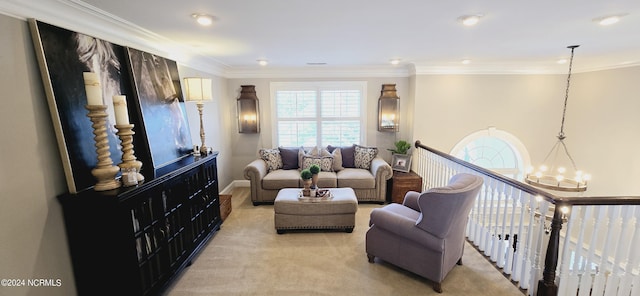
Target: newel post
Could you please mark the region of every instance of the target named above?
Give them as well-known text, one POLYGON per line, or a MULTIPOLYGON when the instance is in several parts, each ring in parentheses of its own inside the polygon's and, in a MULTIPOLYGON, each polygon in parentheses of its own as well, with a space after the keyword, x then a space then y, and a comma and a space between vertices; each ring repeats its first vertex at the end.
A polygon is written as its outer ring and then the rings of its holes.
POLYGON ((558 262, 560 235, 560 231, 562 227, 562 214, 561 209, 562 205, 556 203, 554 213, 551 225, 551 231, 549 239, 549 243, 547 249, 543 274, 543 278, 538 283, 537 296, 558 296, 558 287, 555 282, 556 272, 558 262))

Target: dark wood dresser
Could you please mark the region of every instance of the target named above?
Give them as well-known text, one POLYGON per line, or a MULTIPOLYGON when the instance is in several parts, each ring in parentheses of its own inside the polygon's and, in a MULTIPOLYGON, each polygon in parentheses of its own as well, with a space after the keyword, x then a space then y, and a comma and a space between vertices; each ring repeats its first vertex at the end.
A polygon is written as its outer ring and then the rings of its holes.
POLYGON ((221 225, 216 157, 218 152, 210 155, 199 157, 189 156, 185 158, 167 173, 136 186, 98 192, 91 189, 75 194, 66 194, 59 196, 63 211, 78 295, 160 295, 201 250, 221 225))

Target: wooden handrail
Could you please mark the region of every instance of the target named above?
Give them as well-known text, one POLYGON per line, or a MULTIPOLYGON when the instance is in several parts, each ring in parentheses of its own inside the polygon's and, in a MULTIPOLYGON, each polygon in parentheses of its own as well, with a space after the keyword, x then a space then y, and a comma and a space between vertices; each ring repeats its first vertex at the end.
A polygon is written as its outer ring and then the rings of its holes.
POLYGON ((489 170, 467 162, 448 154, 427 146, 417 140, 414 147, 424 149, 440 156, 454 162, 485 175, 528 193, 534 195, 538 195, 542 197, 547 201, 553 204, 564 205, 579 205, 583 206, 588 205, 640 205, 640 196, 611 196, 589 197, 578 196, 570 197, 565 197, 557 196, 551 193, 522 182, 520 182, 489 170))

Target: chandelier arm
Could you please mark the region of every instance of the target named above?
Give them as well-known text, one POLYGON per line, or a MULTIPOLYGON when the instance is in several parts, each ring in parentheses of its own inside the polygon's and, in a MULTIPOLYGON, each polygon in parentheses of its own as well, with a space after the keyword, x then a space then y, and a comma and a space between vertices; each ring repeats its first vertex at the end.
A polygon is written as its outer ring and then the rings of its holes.
POLYGON ((556 150, 558 145, 561 141, 559 139, 559 142, 558 140, 547 154, 543 161, 543 164, 546 164, 553 151, 555 151, 556 150))
POLYGON ((565 143, 562 141, 560 141, 562 144, 564 148, 565 153, 571 162, 571 163, 573 167, 574 171, 577 171, 577 167, 574 160, 570 154, 567 148, 565 143))

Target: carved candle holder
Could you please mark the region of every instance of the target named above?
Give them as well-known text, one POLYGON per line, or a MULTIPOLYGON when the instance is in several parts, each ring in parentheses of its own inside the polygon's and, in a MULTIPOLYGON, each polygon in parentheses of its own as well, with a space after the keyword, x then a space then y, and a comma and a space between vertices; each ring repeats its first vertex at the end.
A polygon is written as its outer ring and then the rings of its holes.
POLYGON ((94 187, 94 191, 104 191, 119 188, 121 185, 120 181, 116 179, 116 176, 120 170, 120 168, 113 165, 113 162, 110 156, 108 138, 106 130, 106 121, 107 115, 106 111, 107 107, 106 105, 86 105, 85 107, 89 112, 87 115, 92 122, 97 158, 98 161, 95 168, 91 172, 94 177, 98 180, 94 187))
POLYGON ((145 179, 143 175, 140 172, 142 166, 142 162, 138 161, 134 154, 133 143, 133 135, 136 133, 132 130, 134 126, 133 124, 127 124, 125 125, 115 125, 116 129, 118 129, 117 135, 118 135, 121 141, 122 151, 122 162, 118 165, 122 170, 124 172, 128 171, 131 169, 135 169, 137 181, 139 183, 143 182, 145 179))

